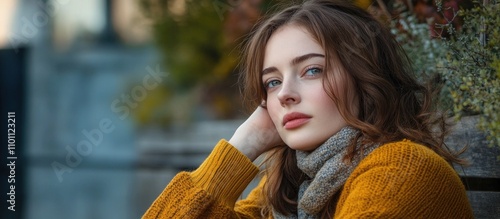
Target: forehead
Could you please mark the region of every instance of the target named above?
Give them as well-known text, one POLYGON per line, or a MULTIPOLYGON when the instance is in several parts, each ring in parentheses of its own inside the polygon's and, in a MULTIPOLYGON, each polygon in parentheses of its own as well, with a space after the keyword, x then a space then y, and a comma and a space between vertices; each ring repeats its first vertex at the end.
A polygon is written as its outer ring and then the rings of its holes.
POLYGON ((324 50, 322 47, 312 36, 306 29, 300 26, 296 25, 286 25, 282 27, 275 31, 267 43, 265 50, 264 63, 264 68, 280 64, 285 62, 287 63, 291 60, 297 57, 305 54, 312 53, 325 54, 324 50))

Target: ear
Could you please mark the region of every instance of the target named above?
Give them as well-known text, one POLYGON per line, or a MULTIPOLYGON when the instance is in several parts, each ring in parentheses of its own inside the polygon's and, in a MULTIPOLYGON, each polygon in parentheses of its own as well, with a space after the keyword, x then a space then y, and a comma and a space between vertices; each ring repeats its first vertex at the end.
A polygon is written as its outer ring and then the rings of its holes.
POLYGON ((266 100, 262 100, 260 105, 259 106, 265 109, 267 109, 267 104, 266 100))

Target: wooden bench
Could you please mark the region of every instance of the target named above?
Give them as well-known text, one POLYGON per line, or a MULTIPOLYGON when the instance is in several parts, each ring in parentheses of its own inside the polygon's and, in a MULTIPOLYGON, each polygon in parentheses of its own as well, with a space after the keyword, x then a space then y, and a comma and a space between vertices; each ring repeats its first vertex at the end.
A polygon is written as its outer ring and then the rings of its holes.
POLYGON ((451 148, 456 149, 467 146, 467 151, 462 155, 471 163, 466 166, 454 165, 455 168, 461 177, 463 183, 467 190, 467 194, 473 209, 475 217, 479 219, 484 218, 500 218, 500 150, 499 146, 491 147, 488 146, 484 133, 477 129, 476 125, 479 119, 478 116, 462 118, 460 122, 455 125, 452 132, 447 141, 448 144, 451 148))

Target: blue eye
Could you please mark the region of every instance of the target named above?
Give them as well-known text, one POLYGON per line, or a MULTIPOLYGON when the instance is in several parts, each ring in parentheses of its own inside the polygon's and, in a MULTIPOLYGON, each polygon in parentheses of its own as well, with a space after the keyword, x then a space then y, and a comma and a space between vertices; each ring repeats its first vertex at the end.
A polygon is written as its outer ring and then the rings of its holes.
POLYGON ((307 76, 314 76, 318 74, 322 73, 322 69, 315 67, 313 68, 307 69, 304 75, 307 76))
POLYGON ((271 80, 267 82, 266 81, 265 86, 267 89, 272 88, 281 84, 281 81, 277 80, 271 80))

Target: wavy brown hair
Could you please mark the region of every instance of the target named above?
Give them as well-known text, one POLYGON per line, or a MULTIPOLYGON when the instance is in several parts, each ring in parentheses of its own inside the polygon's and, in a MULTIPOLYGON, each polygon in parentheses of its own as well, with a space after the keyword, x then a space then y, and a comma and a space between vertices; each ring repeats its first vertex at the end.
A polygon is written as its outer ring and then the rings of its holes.
MULTIPOLYGON (((312 0, 288 7, 260 22, 254 28, 245 44, 242 64, 245 102, 254 108, 268 97, 261 80, 266 45, 272 34, 278 29, 286 25, 296 25, 306 29, 325 51, 327 73, 339 71, 347 86, 342 86, 345 91, 337 91, 333 75, 324 73, 323 86, 338 108, 345 121, 351 126, 361 130, 356 140, 348 148, 346 163, 358 152, 354 144, 359 138, 365 144, 379 143, 381 144, 408 139, 426 146, 430 148, 449 162, 462 162, 444 144, 446 129, 445 118, 434 111, 432 102, 433 94, 429 88, 418 83, 410 67, 410 63, 406 55, 387 29, 368 13, 345 0, 312 0)), ((265 164, 266 183, 263 190, 265 199, 263 214, 268 215, 274 210, 284 215, 297 214, 297 191, 305 176, 297 167, 296 162, 295 151, 287 147, 281 147, 269 152, 265 164)), ((331 218, 335 205, 331 203, 328 209, 324 209, 323 216, 331 218)))

